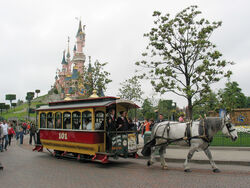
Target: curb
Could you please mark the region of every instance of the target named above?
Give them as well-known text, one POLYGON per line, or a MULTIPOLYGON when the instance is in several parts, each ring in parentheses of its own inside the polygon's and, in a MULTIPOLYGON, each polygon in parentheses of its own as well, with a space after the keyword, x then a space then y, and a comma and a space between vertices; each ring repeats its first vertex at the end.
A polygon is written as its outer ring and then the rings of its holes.
MULTIPOLYGON (((250 166, 250 162, 248 161, 227 161, 215 160, 213 161, 217 164, 230 165, 237 165, 246 166, 250 166)), ((164 159, 168 162, 179 163, 184 163, 185 161, 185 159, 168 158, 166 158, 164 159)), ((201 160, 193 159, 195 160, 191 160, 190 163, 205 164, 210 164, 209 160, 201 160)), ((139 155, 139 158, 137 159, 149 159, 149 157, 146 157, 139 155)), ((159 162, 160 162, 160 158, 161 157, 157 156, 154 158, 159 162)))

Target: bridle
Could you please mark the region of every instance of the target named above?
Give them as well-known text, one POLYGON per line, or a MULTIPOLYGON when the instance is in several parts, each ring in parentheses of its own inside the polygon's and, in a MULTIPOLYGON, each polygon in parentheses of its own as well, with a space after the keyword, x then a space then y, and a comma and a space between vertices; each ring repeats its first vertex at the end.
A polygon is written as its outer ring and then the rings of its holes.
POLYGON ((224 122, 230 136, 233 137, 231 133, 235 131, 236 129, 232 126, 230 122, 225 122, 227 121, 224 122))

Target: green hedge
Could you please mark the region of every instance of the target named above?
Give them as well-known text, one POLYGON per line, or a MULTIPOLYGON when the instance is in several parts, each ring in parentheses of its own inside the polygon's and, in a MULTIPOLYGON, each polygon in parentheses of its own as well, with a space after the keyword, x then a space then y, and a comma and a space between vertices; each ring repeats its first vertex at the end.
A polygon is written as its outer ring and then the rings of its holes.
POLYGON ((239 132, 238 135, 238 139, 234 142, 229 138, 228 138, 224 135, 221 133, 219 133, 215 135, 213 140, 211 144, 211 146, 227 146, 244 147, 250 147, 250 134, 246 133, 239 132))

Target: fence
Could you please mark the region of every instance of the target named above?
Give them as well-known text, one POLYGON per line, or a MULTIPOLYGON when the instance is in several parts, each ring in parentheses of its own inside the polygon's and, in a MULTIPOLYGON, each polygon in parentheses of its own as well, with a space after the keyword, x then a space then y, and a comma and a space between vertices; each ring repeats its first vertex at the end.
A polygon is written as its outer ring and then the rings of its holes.
POLYGON ((214 137, 213 142, 212 140, 211 146, 225 146, 246 147, 250 147, 250 135, 249 133, 239 132, 238 133, 238 139, 234 142, 229 138, 228 138, 224 135, 221 133, 217 133, 214 137))

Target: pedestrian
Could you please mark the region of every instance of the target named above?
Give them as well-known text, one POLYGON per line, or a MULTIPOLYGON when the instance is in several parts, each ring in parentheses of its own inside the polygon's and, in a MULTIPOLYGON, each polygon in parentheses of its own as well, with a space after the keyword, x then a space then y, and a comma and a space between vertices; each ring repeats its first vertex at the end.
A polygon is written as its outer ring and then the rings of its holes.
POLYGON ((3 152, 2 142, 3 134, 2 122, 0 122, 0 151, 3 152))
POLYGON ((155 123, 153 118, 151 118, 149 122, 150 123, 149 127, 149 131, 152 131, 153 127, 154 127, 155 123))
POLYGON ((4 120, 2 126, 3 131, 2 144, 2 149, 4 146, 4 148, 7 152, 8 140, 8 125, 6 121, 7 120, 4 120))
POLYGON ((142 124, 142 129, 141 136, 144 137, 144 134, 145 132, 150 130, 149 126, 150 128, 150 124, 149 121, 146 117, 143 125, 142 124))
POLYGON ((11 144, 11 140, 13 136, 14 134, 15 136, 15 131, 14 131, 12 123, 9 123, 8 132, 8 133, 9 147, 11 144))
POLYGON ((21 127, 20 123, 17 123, 15 128, 16 136, 16 140, 18 140, 20 136, 21 127))
POLYGON ((23 144, 24 130, 22 126, 22 124, 19 125, 20 129, 19 134, 20 144, 23 144))
POLYGON ((179 122, 182 123, 184 123, 184 114, 181 114, 179 118, 179 122))
POLYGON ((26 135, 27 125, 27 123, 25 122, 22 124, 23 134, 26 135))
POLYGON ((32 145, 32 138, 33 136, 34 144, 36 144, 36 140, 35 136, 36 132, 36 126, 32 123, 30 123, 30 127, 29 132, 30 135, 29 144, 32 145))

